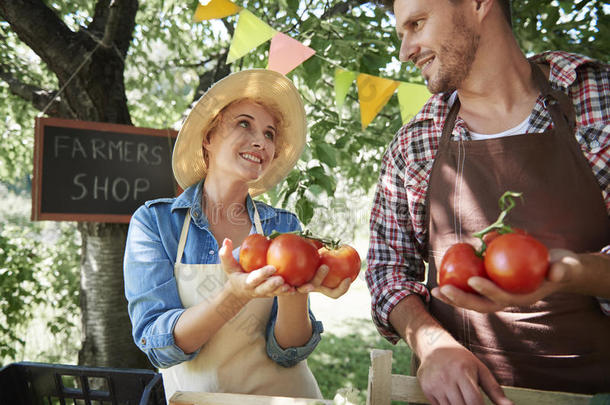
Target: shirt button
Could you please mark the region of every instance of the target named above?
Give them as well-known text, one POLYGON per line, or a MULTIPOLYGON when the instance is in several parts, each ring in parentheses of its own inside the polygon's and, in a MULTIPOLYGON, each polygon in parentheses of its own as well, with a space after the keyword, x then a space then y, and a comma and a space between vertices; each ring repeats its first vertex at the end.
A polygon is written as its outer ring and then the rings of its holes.
POLYGON ((209 253, 210 255, 214 255, 215 253, 215 251, 214 250, 210 250, 209 253))
POLYGON ((146 343, 146 339, 144 338, 142 338, 140 342, 141 342, 142 345, 145 345, 146 343))
POLYGON ((591 147, 594 148, 598 148, 600 145, 599 141, 595 140, 594 139, 591 143, 591 147))
POLYGON ((200 217, 199 216, 199 212, 198 211, 194 211, 196 212, 193 212, 193 216, 196 218, 200 217))

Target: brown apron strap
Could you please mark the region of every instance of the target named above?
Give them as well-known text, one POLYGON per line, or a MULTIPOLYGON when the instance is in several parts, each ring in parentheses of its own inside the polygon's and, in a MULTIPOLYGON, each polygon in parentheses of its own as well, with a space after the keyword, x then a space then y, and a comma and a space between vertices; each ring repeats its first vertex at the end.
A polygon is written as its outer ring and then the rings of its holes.
POLYGON ((444 124, 440 141, 440 146, 444 147, 448 144, 451 139, 451 137, 460 108, 461 104, 458 96, 456 96, 455 102, 451 107, 447 117, 444 124))
POLYGON ((570 97, 562 91, 552 89, 549 82, 537 64, 530 61, 534 80, 539 88, 543 97, 543 103, 551 117, 558 136, 565 141, 575 157, 577 162, 586 172, 590 171, 590 167, 575 136, 575 111, 570 97))
POLYGON ((575 127, 575 112, 570 98, 564 93, 558 90, 554 90, 538 65, 530 61, 533 79, 540 91, 543 98, 543 103, 545 108, 549 113, 556 129, 560 132, 567 135, 572 134, 572 139, 575 127))

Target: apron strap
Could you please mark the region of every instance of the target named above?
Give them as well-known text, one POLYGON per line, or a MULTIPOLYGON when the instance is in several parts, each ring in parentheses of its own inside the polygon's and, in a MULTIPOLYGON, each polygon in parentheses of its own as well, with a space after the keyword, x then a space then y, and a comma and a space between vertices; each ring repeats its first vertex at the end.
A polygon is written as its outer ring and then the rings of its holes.
MULTIPOLYGON (((176 263, 181 263, 182 258, 187 237, 190 223, 191 216, 190 214, 191 210, 189 208, 186 214, 180 237, 177 254, 176 263)), ((264 234, 258 211, 255 204, 254 200, 251 200, 254 208, 254 223, 257 233, 264 235, 264 234)))
POLYGON ((256 230, 258 234, 264 235, 263 229, 261 223, 258 211, 256 205, 255 201, 251 198, 249 199, 251 199, 254 210, 254 223, 256 230))
POLYGON ((177 254, 176 263, 181 263, 182 258, 185 245, 189 228, 191 215, 190 214, 191 210, 189 208, 186 214, 183 226, 180 237, 177 254))
POLYGON ((575 112, 571 100, 566 94, 561 91, 555 90, 551 87, 550 83, 538 65, 530 60, 533 79, 539 89, 543 99, 543 105, 550 115, 557 131, 567 134, 572 139, 575 127, 575 112))
POLYGON ((446 146, 451 139, 452 132, 454 128, 461 104, 458 96, 457 95, 455 101, 451 107, 447 117, 444 124, 440 141, 440 146, 446 146))

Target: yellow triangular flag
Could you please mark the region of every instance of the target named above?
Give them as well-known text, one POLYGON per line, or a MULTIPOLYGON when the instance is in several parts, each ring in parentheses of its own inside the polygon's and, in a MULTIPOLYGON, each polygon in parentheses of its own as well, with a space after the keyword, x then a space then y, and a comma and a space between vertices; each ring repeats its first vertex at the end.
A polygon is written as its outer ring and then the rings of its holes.
POLYGON ((398 88, 397 95, 401 113, 402 123, 405 124, 417 114, 425 103, 430 98, 431 94, 425 85, 401 82, 398 88))
POLYGON ((229 64, 242 57, 253 49, 272 38, 278 32, 244 8, 239 14, 239 19, 236 26, 230 47, 226 63, 229 64))
POLYGON ((238 13, 242 8, 228 0, 211 0, 205 6, 200 3, 198 3, 193 19, 196 22, 207 20, 222 18, 238 13))
POLYGON ((352 83, 356 77, 356 72, 346 70, 337 68, 335 70, 335 80, 334 84, 335 94, 335 100, 337 109, 339 112, 339 116, 342 108, 348 91, 352 83))
POLYGON ((388 101, 400 83, 393 80, 381 78, 379 77, 360 73, 357 78, 358 94, 360 106, 362 130, 365 129, 388 101))

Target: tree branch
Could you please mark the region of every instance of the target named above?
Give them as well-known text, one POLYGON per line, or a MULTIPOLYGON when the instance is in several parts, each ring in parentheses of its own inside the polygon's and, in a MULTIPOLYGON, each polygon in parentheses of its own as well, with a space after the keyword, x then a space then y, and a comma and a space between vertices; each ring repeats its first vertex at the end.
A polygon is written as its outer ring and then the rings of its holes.
POLYGON ((227 30, 230 36, 233 37, 234 33, 234 26, 227 21, 227 19, 222 19, 221 21, 227 30))
POLYGON ((0 0, 0 16, 8 22, 13 30, 23 42, 29 46, 58 76, 67 76, 70 72, 75 60, 79 60, 78 52, 82 52, 69 45, 75 44, 76 36, 56 14, 40 0, 0 0))
POLYGON ((138 8, 138 0, 99 0, 96 5, 93 18, 87 29, 93 35, 101 39, 102 46, 107 48, 116 47, 120 57, 124 59, 132 39, 133 30, 135 26, 135 18, 138 8))
POLYGON ((119 15, 117 3, 113 0, 109 6, 109 10, 103 37, 102 41, 102 45, 106 47, 111 47, 114 41, 115 37, 117 33, 117 28, 119 25, 119 15))
POLYGON ((197 101, 213 84, 226 76, 230 73, 230 66, 225 63, 228 51, 224 51, 214 57, 217 61, 215 68, 210 69, 203 73, 204 74, 199 74, 199 81, 198 86, 195 92, 193 102, 197 101))
POLYGON ((21 81, 8 71, 0 64, 0 78, 8 84, 10 92, 15 95, 32 104, 37 110, 42 111, 46 110, 49 115, 59 117, 75 117, 74 112, 58 98, 56 100, 57 90, 50 91, 21 81))
POLYGON ((353 8, 370 2, 370 0, 350 0, 338 3, 328 9, 320 16, 320 20, 324 20, 329 19, 338 14, 345 14, 353 8))

